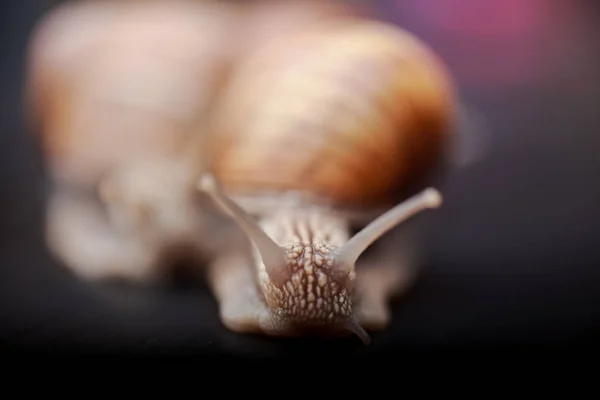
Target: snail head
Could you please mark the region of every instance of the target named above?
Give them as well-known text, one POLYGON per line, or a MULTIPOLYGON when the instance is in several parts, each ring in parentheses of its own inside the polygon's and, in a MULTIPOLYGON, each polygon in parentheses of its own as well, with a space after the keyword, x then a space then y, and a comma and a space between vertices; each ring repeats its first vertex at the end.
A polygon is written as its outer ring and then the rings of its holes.
POLYGON ((353 311, 352 300, 355 283, 355 264, 360 255, 375 241, 388 231, 410 217, 428 208, 438 207, 443 199, 435 189, 428 189, 394 207, 374 220, 359 232, 347 240, 347 236, 342 234, 332 241, 322 238, 333 238, 340 227, 332 225, 332 232, 321 232, 309 235, 312 239, 282 244, 278 244, 255 219, 228 197, 212 175, 206 174, 201 178, 199 187, 213 198, 236 222, 254 245, 255 254, 259 264, 258 279, 270 314, 269 329, 290 332, 350 332, 355 334, 366 344, 370 344, 370 337, 360 324, 353 311))

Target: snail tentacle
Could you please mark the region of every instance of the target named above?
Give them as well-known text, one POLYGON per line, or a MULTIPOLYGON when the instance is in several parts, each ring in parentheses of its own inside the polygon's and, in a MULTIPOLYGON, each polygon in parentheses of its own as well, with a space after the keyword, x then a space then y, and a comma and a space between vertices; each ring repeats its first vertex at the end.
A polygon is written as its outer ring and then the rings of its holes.
POLYGON ((209 194, 214 201, 231 216, 256 247, 269 276, 274 283, 279 286, 283 285, 291 276, 291 271, 286 262, 284 250, 271 239, 251 216, 227 196, 213 175, 209 173, 204 173, 200 179, 199 184, 199 189, 209 194))

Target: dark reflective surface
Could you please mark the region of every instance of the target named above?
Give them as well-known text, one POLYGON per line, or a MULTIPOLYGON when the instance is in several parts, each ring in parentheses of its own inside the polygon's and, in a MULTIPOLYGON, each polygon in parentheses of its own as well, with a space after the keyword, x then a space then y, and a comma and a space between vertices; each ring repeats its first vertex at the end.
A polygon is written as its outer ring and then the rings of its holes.
POLYGON ((41 235, 43 196, 43 168, 27 133, 20 105, 26 40, 36 18, 52 5, 50 1, 9 2, 3 3, 0 109, 1 161, 0 238, 3 242, 0 275, 0 325, 3 345, 24 345, 47 352, 69 349, 114 352, 142 351, 151 354, 220 354, 266 356, 301 354, 308 349, 355 354, 389 354, 396 349, 427 349, 432 345, 449 346, 457 344, 568 343, 598 335, 600 317, 600 183, 600 86, 599 7, 595 1, 507 1, 455 0, 440 8, 437 0, 385 1, 386 16, 400 22, 429 42, 446 61, 457 78, 466 103, 484 116, 491 140, 484 159, 452 174, 444 187, 446 202, 433 219, 424 274, 416 287, 396 308, 393 325, 387 332, 374 336, 373 346, 365 349, 356 338, 332 343, 271 341, 229 333, 219 324, 215 302, 203 287, 176 291, 170 290, 114 289, 110 291, 86 288, 54 265, 45 252, 41 235))

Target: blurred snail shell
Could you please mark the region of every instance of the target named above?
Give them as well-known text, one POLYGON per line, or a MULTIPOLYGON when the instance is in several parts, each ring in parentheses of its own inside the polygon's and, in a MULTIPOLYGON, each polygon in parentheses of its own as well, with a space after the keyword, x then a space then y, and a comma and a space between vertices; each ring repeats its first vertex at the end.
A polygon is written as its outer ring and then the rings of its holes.
POLYGON ((45 17, 36 30, 32 42, 28 94, 30 113, 40 134, 43 150, 53 174, 59 175, 72 182, 91 184, 116 164, 140 157, 173 156, 187 146, 190 135, 203 128, 202 122, 230 57, 227 45, 235 13, 226 5, 209 2, 173 2, 87 1, 60 6, 45 17))
POLYGON ((242 332, 261 332, 277 336, 295 336, 307 331, 356 333, 366 344, 371 340, 364 329, 382 329, 389 321, 387 301, 400 284, 395 263, 373 265, 369 268, 356 268, 357 259, 370 245, 391 229, 413 215, 441 204, 441 195, 431 187, 399 203, 398 188, 404 188, 433 169, 448 140, 454 118, 452 84, 442 64, 425 45, 403 30, 382 22, 350 18, 313 24, 309 30, 269 41, 254 52, 236 69, 218 111, 212 138, 211 173, 202 176, 199 184, 243 230, 253 245, 250 258, 255 272, 245 273, 243 255, 216 262, 213 271, 213 286, 221 305, 221 317, 230 329, 242 332), (352 237, 351 228, 351 208, 387 211, 371 221, 352 237), (252 278, 256 283, 257 291, 249 291, 252 278))
POLYGON ((205 250, 208 242, 217 236, 213 225, 209 224, 208 213, 203 213, 194 184, 202 164, 202 141, 208 125, 207 116, 233 57, 228 42, 237 15, 229 5, 211 2, 115 1, 76 2, 59 6, 43 18, 31 38, 27 94, 28 109, 41 145, 51 184, 47 213, 46 239, 52 252, 80 276, 94 279, 111 275, 142 279, 156 273, 164 249, 182 246, 205 250), (204 230, 213 231, 207 237, 204 230))
POLYGON ((231 83, 222 107, 213 150, 213 171, 228 192, 242 195, 278 191, 299 191, 309 196, 338 205, 375 206, 388 206, 396 201, 397 182, 402 183, 431 169, 445 144, 454 118, 452 88, 443 66, 427 48, 410 34, 378 22, 365 21, 331 24, 273 43, 258 51, 241 67, 231 83))

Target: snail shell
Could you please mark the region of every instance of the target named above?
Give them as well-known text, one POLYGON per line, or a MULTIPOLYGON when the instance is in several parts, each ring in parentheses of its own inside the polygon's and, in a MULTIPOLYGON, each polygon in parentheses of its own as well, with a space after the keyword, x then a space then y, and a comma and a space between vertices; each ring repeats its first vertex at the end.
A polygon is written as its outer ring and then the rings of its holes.
POLYGON ((217 243, 218 224, 205 209, 194 186, 198 170, 202 168, 202 141, 208 125, 207 117, 233 57, 228 44, 237 13, 230 5, 210 2, 118 1, 75 2, 58 7, 43 19, 31 38, 27 104, 50 179, 47 203, 46 241, 53 254, 78 275, 87 278, 124 277, 144 280, 163 270, 164 260, 199 253, 212 252, 217 243))
POLYGON ((43 152, 54 176, 76 184, 90 185, 96 182, 102 174, 123 162, 130 162, 139 158, 172 157, 184 148, 190 135, 203 131, 201 120, 206 113, 228 59, 229 25, 235 17, 230 7, 220 4, 184 2, 99 2, 93 1, 61 6, 46 17, 35 32, 32 43, 28 93, 28 105, 40 136, 43 152))
POLYGON ((288 192, 301 193, 312 201, 326 201, 331 204, 370 207, 394 203, 398 187, 431 170, 447 139, 453 120, 452 85, 442 65, 428 48, 409 33, 376 21, 339 20, 336 24, 330 21, 305 33, 270 43, 253 54, 238 72, 230 86, 222 107, 213 152, 213 172, 230 194, 238 196, 288 192))

